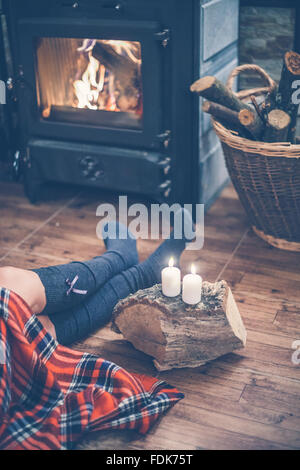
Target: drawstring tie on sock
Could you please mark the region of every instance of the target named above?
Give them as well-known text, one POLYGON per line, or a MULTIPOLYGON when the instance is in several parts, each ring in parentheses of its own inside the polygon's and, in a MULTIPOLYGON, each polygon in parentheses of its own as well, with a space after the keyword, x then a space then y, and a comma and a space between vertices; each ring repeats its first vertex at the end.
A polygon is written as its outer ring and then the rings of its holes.
POLYGON ((82 290, 74 288, 74 287, 77 282, 80 276, 76 275, 73 280, 74 281, 70 281, 69 279, 66 280, 66 284, 70 287, 69 288, 66 294, 68 296, 72 293, 78 294, 81 295, 86 295, 88 291, 86 290, 82 290))

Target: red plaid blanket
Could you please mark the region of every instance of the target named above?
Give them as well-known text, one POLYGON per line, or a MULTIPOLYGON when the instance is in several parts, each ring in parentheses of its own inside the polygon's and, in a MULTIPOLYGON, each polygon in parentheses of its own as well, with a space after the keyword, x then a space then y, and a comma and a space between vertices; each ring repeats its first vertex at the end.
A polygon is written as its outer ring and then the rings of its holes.
POLYGON ((0 449, 32 450, 65 449, 72 449, 85 433, 107 429, 133 429, 145 434, 154 421, 173 404, 184 396, 164 382, 145 376, 134 375, 112 363, 90 354, 78 352, 60 345, 47 333, 38 319, 20 297, 9 290, 0 288, 0 449))

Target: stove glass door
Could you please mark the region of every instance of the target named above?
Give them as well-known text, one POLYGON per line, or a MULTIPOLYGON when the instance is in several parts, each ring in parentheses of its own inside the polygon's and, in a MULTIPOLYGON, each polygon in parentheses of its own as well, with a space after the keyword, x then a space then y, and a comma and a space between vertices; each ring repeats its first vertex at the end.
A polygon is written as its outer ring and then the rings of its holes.
POLYGON ((168 127, 165 118, 166 100, 170 100, 171 80, 163 80, 170 67, 169 62, 170 48, 163 47, 160 37, 161 26, 157 22, 123 20, 77 19, 51 18, 53 19, 27 18, 20 23, 18 31, 20 56, 18 64, 22 71, 22 85, 20 91, 20 105, 24 111, 22 116, 24 128, 29 135, 64 141, 101 144, 124 148, 161 149, 159 137, 168 127))
POLYGON ((127 129, 142 129, 143 123, 142 54, 141 43, 136 41, 78 38, 43 37, 36 39, 35 44, 36 58, 35 65, 38 105, 41 119, 48 121, 90 124, 91 125, 127 129))

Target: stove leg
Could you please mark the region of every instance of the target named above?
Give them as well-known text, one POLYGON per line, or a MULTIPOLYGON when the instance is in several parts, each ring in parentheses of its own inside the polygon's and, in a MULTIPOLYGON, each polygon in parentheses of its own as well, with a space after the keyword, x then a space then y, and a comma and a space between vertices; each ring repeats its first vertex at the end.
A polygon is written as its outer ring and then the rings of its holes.
POLYGON ((24 169, 24 188, 25 194, 31 203, 34 204, 38 202, 40 198, 42 191, 44 180, 40 176, 35 164, 34 163, 24 169))
POLYGON ((32 181, 25 181, 24 179, 24 188, 25 194, 29 200, 32 204, 36 204, 39 201, 42 188, 43 184, 41 180, 40 182, 31 180, 32 181))

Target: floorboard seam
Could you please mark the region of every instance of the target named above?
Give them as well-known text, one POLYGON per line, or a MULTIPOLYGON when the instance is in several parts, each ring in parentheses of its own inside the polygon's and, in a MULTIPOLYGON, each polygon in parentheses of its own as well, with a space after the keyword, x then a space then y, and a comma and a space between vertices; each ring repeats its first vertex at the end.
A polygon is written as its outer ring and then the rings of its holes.
POLYGON ((242 391, 241 392, 238 402, 239 404, 246 388, 246 386, 249 384, 245 384, 242 391))
POLYGON ((247 228, 242 236, 240 240, 231 254, 229 258, 221 270, 218 276, 217 277, 215 282, 218 282, 221 278, 221 277, 233 259, 238 250, 242 244, 244 240, 248 234, 250 230, 250 228, 247 228))
POLYGON ((64 205, 57 210, 42 223, 35 229, 31 232, 23 239, 18 243, 7 251, 5 255, 0 258, 0 262, 1 262, 7 258, 9 254, 15 250, 16 250, 24 243, 34 236, 40 230, 44 227, 56 217, 65 209, 71 205, 80 195, 80 193, 71 199, 64 205))

